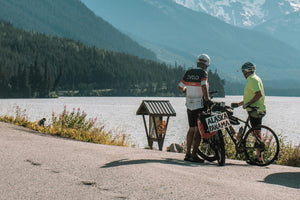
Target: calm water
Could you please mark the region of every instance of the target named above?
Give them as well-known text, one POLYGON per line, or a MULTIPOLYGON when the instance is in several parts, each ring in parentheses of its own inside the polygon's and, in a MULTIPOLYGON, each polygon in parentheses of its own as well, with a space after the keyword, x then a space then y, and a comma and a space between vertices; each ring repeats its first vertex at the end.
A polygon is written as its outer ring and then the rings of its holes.
MULTIPOLYGON (((142 116, 136 116, 136 112, 143 100, 169 100, 176 112, 177 116, 170 119, 164 144, 164 150, 170 143, 180 143, 184 141, 188 127, 185 104, 185 98, 167 98, 145 97, 63 97, 56 99, 0 99, 0 115, 15 115, 16 105, 26 110, 29 120, 35 121, 45 117, 50 124, 52 112, 61 113, 66 104, 67 110, 71 111, 75 108, 79 108, 87 113, 87 118, 93 118, 97 117, 98 121, 105 124, 108 129, 113 129, 118 128, 131 135, 132 140, 141 148, 147 146, 147 141, 142 116)), ((267 114, 262 123, 269 126, 278 134, 281 134, 294 144, 300 144, 300 133, 299 129, 300 113, 300 97, 266 97, 267 105, 267 114)), ((228 96, 225 98, 215 98, 214 101, 225 101, 228 105, 232 102, 238 102, 243 98, 240 96, 228 96)), ((235 116, 246 119, 246 113, 241 107, 235 110, 235 116)), ((155 143, 155 147, 158 145, 155 143)))

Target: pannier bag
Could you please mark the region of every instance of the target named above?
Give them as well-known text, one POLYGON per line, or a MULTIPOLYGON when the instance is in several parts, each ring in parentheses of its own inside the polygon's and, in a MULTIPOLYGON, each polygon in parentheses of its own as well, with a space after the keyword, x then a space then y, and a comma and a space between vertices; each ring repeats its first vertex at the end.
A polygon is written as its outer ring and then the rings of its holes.
POLYGON ((199 118, 198 116, 197 123, 198 127, 201 137, 205 139, 209 138, 215 135, 217 133, 215 132, 209 132, 208 127, 206 123, 205 119, 211 116, 211 115, 205 112, 201 112, 199 118))

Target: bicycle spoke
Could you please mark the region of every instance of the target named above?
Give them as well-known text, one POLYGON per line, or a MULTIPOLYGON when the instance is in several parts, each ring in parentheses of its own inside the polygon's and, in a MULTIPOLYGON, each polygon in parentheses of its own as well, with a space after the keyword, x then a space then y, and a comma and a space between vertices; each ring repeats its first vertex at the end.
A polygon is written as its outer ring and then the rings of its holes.
POLYGON ((252 162, 253 162, 258 165, 264 166, 272 163, 277 158, 279 151, 279 142, 277 137, 275 133, 269 128, 265 126, 260 126, 253 129, 249 130, 245 138, 245 153, 247 158, 252 162))
POLYGON ((215 150, 210 147, 212 147, 211 142, 212 141, 207 141, 210 139, 201 139, 201 142, 199 146, 198 151, 197 153, 204 159, 208 161, 213 161, 217 160, 217 156, 215 150))

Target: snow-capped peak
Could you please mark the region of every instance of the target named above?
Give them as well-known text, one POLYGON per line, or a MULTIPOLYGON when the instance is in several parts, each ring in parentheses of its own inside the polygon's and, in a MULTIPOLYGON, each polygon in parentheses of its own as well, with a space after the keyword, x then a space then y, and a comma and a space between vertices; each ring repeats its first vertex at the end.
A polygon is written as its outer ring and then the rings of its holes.
POLYGON ((300 10, 300 0, 174 0, 176 3, 193 10, 203 12, 219 18, 227 23, 239 26, 246 27, 251 27, 259 24, 269 19, 294 12, 300 10))
POLYGON ((291 0, 289 1, 290 5, 294 8, 294 11, 299 11, 300 9, 300 1, 298 0, 299 1, 295 0, 291 0))

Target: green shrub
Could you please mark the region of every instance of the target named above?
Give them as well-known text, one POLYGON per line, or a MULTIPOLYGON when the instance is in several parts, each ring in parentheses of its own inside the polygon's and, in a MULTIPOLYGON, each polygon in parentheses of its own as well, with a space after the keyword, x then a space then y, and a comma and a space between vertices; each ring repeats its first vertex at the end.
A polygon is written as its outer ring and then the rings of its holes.
POLYGON ((39 126, 37 122, 30 122, 26 115, 26 111, 17 106, 15 116, 1 116, 0 121, 12 123, 32 129, 40 132, 63 137, 82 141, 102 144, 122 146, 134 146, 130 144, 129 135, 125 133, 121 130, 115 129, 115 132, 105 130, 105 125, 99 123, 100 127, 95 126, 97 118, 93 119, 86 119, 86 113, 78 108, 77 110, 74 108, 72 112, 68 112, 65 105, 63 112, 57 116, 54 112, 52 115, 51 124, 47 126, 39 126))
MULTIPOLYGON (((293 146, 291 142, 287 142, 285 138, 281 135, 278 135, 280 146, 280 150, 278 158, 276 163, 280 165, 292 166, 296 167, 300 167, 300 146, 293 146)), ((226 153, 226 158, 231 159, 245 160, 245 156, 242 154, 238 154, 238 157, 236 157, 236 153, 235 146, 230 137, 228 134, 224 134, 224 139, 226 146, 225 145, 226 153)))
POLYGON ((289 142, 285 139, 287 138, 280 135, 279 134, 280 147, 280 151, 277 164, 291 166, 300 167, 300 146, 298 145, 293 145, 292 142, 289 142))

